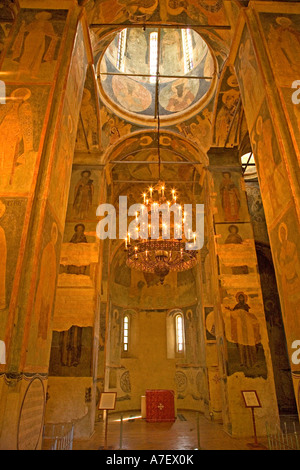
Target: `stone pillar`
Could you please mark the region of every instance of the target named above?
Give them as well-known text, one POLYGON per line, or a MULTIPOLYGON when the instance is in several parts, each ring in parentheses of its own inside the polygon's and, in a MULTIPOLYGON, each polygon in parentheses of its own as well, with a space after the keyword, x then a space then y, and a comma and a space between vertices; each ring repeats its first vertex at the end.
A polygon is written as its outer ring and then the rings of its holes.
POLYGON ((299 160, 300 138, 300 107, 297 90, 300 74, 300 23, 299 19, 300 7, 298 3, 254 2, 241 12, 231 59, 236 71, 240 87, 244 109, 258 172, 259 180, 277 281, 296 399, 299 413, 300 407, 299 402, 300 364, 295 364, 292 359, 294 341, 300 340, 300 324, 298 312, 300 304, 300 238, 299 234, 300 198, 300 181, 299 160))
POLYGON ((52 327, 53 331, 49 370, 48 391, 48 397, 45 421, 51 423, 74 422, 74 438, 89 438, 94 431, 95 415, 98 395, 97 386, 97 368, 99 349, 103 351, 104 343, 102 336, 100 342, 100 318, 103 314, 101 304, 101 253, 102 244, 96 234, 97 219, 96 212, 97 207, 103 200, 104 174, 103 167, 96 165, 97 154, 84 156, 85 164, 79 164, 80 158, 75 154, 64 234, 60 260, 60 269, 52 327))
POLYGON ((225 430, 233 436, 251 436, 253 432, 251 411, 245 407, 241 390, 256 390, 262 406, 255 411, 258 434, 264 435, 266 421, 273 425, 278 422, 278 410, 265 316, 252 227, 249 216, 243 177, 236 150, 213 148, 208 153, 210 161, 210 193, 212 200, 212 207, 214 234, 214 246, 218 267, 215 271, 215 308, 216 316, 215 329, 222 373, 223 421, 225 430))
POLYGON ((2 53, 0 67, 6 82, 7 101, 5 105, 1 105, 0 134, 0 235, 1 239, 0 304, 1 313, 0 326, 0 339, 6 343, 6 364, 0 364, 0 449, 33 449, 40 448, 52 331, 51 326, 60 252, 79 111, 87 64, 82 23, 80 19, 81 8, 76 7, 73 1, 65 1, 56 9, 38 9, 21 7, 2 53))
POLYGON ((216 421, 222 421, 222 405, 220 383, 221 377, 217 349, 215 325, 215 298, 212 283, 212 264, 213 254, 211 251, 211 241, 209 236, 208 215, 206 213, 205 224, 205 241, 200 253, 201 273, 201 288, 199 287, 203 301, 202 312, 202 317, 203 353, 206 363, 207 384, 208 388, 207 401, 204 408, 205 416, 209 419, 216 421))

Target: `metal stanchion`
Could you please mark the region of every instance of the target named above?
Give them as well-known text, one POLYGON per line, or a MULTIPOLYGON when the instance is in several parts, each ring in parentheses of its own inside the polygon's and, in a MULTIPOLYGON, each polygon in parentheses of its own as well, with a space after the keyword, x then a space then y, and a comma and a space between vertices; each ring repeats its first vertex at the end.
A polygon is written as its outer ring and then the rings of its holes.
POLYGON ((198 445, 197 449, 200 450, 201 450, 200 437, 200 412, 198 412, 197 415, 197 439, 198 445))
POLYGON ((123 430, 123 414, 121 414, 120 425, 120 443, 119 447, 121 451, 122 448, 122 444, 123 430))

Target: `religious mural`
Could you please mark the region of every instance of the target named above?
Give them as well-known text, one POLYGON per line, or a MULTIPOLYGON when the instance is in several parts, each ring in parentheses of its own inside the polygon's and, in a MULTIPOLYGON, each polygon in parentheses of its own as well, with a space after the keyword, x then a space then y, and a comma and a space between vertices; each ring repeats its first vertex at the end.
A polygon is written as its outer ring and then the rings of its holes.
POLYGON ((261 23, 263 26, 263 32, 266 40, 271 61, 271 66, 274 71, 274 77, 280 86, 287 87, 291 87, 291 83, 298 78, 300 62, 299 58, 300 46, 300 23, 298 14, 281 14, 260 12, 259 15, 261 23))
POLYGON ((17 14, 17 8, 15 4, 9 1, 3 0, 0 5, 0 56, 4 49, 14 20, 17 14))
POLYGON ((215 320, 214 307, 204 307, 204 314, 205 328, 206 340, 209 341, 216 341, 215 320))
POLYGON ((194 364, 199 364, 199 349, 200 339, 199 322, 196 305, 191 308, 184 309, 184 315, 185 337, 185 359, 187 363, 194 364))
MULTIPOLYGON (((273 245, 273 257, 276 264, 278 275, 278 284, 279 292, 284 295, 284 301, 282 305, 282 311, 286 334, 289 339, 288 348, 294 339, 298 339, 299 333, 299 329, 298 318, 292 313, 297 310, 300 299, 299 295, 300 277, 300 262, 298 254, 299 252, 297 233, 294 222, 294 212, 291 208, 279 223, 271 230, 270 237, 273 245)), ((295 370, 298 367, 293 364, 295 370)))
POLYGON ((110 146, 114 144, 120 139, 129 134, 134 130, 132 124, 128 123, 120 118, 110 111, 105 106, 101 105, 100 110, 101 139, 101 148, 103 151, 110 146))
POLYGON ((300 146, 300 120, 299 105, 292 102, 292 94, 294 90, 291 89, 294 81, 299 80, 299 68, 300 64, 299 60, 300 46, 300 28, 299 15, 290 13, 290 14, 261 13, 259 15, 267 47, 267 51, 270 58, 275 81, 278 85, 284 110, 286 114, 291 132, 299 152, 300 146))
POLYGON ((270 249, 263 244, 256 243, 258 265, 263 297, 265 314, 269 340, 270 349, 272 360, 279 409, 283 412, 296 412, 296 405, 289 362, 286 347, 286 341, 276 280, 270 249))
POLYGON ((126 38, 122 39, 121 34, 116 36, 114 41, 109 46, 100 63, 99 70, 100 79, 99 84, 103 100, 112 103, 116 103, 119 108, 117 112, 123 116, 128 111, 127 118, 131 121, 132 113, 136 115, 153 117, 156 112, 156 106, 159 105, 159 113, 161 117, 187 110, 205 96, 210 87, 214 73, 214 62, 207 45, 195 31, 189 30, 191 35, 189 43, 191 57, 188 70, 186 67, 186 52, 184 48, 189 47, 183 41, 187 42, 177 30, 161 29, 160 36, 159 67, 160 81, 157 89, 155 73, 152 69, 152 56, 153 52, 151 42, 153 34, 158 34, 156 30, 131 29, 126 31, 126 38), (120 40, 125 41, 124 51, 120 49, 120 40), (189 78, 189 76, 197 76, 206 78, 189 78), (131 74, 128 76, 121 75, 125 73, 131 74))
POLYGON ((10 99, 7 99, 6 104, 1 104, 0 109, 0 166, 1 170, 0 183, 0 191, 5 193, 10 192, 19 192, 23 193, 29 191, 32 183, 32 178, 36 161, 43 125, 43 119, 46 108, 49 91, 49 87, 33 86, 29 87, 19 86, 17 87, 7 86, 6 91, 10 99))
POLYGON ((218 242, 217 251, 219 259, 219 269, 220 273, 223 277, 222 282, 229 286, 232 283, 238 283, 245 282, 249 285, 255 284, 256 280, 256 276, 247 277, 247 281, 243 281, 238 277, 235 282, 232 278, 226 280, 228 275, 246 275, 256 273, 256 258, 254 248, 253 234, 250 224, 222 224, 216 224, 215 228, 218 242))
POLYGON ((263 100, 264 96, 264 88, 251 41, 247 27, 245 27, 241 38, 241 43, 239 47, 239 51, 235 63, 235 68, 241 92, 243 103, 246 113, 247 122, 249 131, 252 129, 259 107, 263 100))
POLYGON ((245 184, 246 189, 248 206, 252 224, 255 240, 262 243, 269 245, 269 240, 266 223, 264 210, 262 200, 259 183, 254 181, 246 181, 245 184))
POLYGON ((115 0, 111 1, 105 0, 98 3, 100 7, 96 9, 96 14, 94 18, 95 23, 105 20, 107 23, 114 22, 120 23, 125 22, 132 23, 149 21, 154 22, 161 22, 172 21, 186 23, 194 22, 197 24, 208 24, 211 20, 215 24, 224 24, 226 18, 221 0, 205 0, 200 3, 195 0, 184 2, 169 0, 150 0, 141 4, 137 1, 129 2, 126 0, 115 0))
POLYGON ((212 131, 212 101, 205 109, 194 118, 187 120, 176 125, 176 129, 178 129, 183 136, 193 142, 205 151, 206 151, 211 147, 212 131))
POLYGON ((81 327, 74 325, 67 330, 61 331, 53 331, 49 370, 49 375, 54 377, 58 376, 63 377, 87 377, 91 375, 92 362, 93 327, 81 327))
POLYGON ((94 70, 92 67, 88 67, 83 93, 79 118, 76 141, 76 151, 92 151, 99 150, 100 142, 100 124, 99 101, 94 74, 94 70))
POLYGON ((55 66, 57 62, 59 49, 67 15, 67 11, 63 10, 42 10, 22 9, 22 15, 17 16, 17 25, 12 38, 12 41, 5 58, 2 69, 6 71, 10 77, 22 82, 43 81, 48 82, 52 80, 55 72, 55 66))
POLYGON ((284 208, 290 200, 291 196, 290 188, 286 184, 287 177, 284 165, 281 158, 271 118, 265 100, 262 105, 254 127, 251 134, 252 149, 255 159, 259 177, 261 189, 263 195, 266 214, 269 222, 275 217, 278 212, 284 208))
POLYGON ((59 262, 58 248, 61 242, 61 236, 59 232, 57 224, 48 211, 43 230, 44 235, 39 262, 38 277, 34 299, 33 320, 30 328, 29 339, 30 346, 27 351, 26 360, 27 365, 33 366, 37 364, 43 365, 47 365, 49 361, 49 349, 51 342, 51 335, 49 335, 49 329, 51 325, 53 314, 56 287, 59 262), (36 354, 38 347, 39 355, 36 354))
POLYGON ((86 219, 88 216, 93 202, 94 188, 93 180, 90 178, 91 174, 91 170, 83 170, 81 173, 81 177, 76 185, 74 193, 73 207, 76 218, 81 219, 86 219))
POLYGON ((217 212, 215 215, 215 222, 229 222, 236 223, 249 220, 248 209, 247 211, 244 189, 242 186, 242 178, 239 171, 227 171, 225 169, 221 172, 215 172, 215 181, 214 186, 218 192, 216 202, 217 212))
MULTIPOLYGON (((0 232, 1 260, 1 266, 0 264, 1 269, 0 270, 1 274, 0 295, 0 308, 1 310, 5 309, 7 305, 6 300, 6 272, 7 254, 7 250, 6 237, 4 229, 0 226, 0 232)), ((2 219, 6 209, 5 205, 1 200, 0 202, 0 219, 2 219)))
MULTIPOLYGON (((96 210, 99 204, 100 196, 100 189, 97 183, 101 177, 101 170, 92 168, 88 166, 83 166, 73 166, 70 185, 70 189, 67 216, 67 222, 82 223, 97 221, 96 210)), ((96 222, 94 225, 94 233, 96 229, 96 222)))
POLYGON ((0 272, 0 311, 2 317, 0 335, 4 337, 5 320, 6 316, 5 315, 9 307, 13 285, 16 275, 16 269, 18 257, 18 252, 20 245, 22 232, 20 228, 23 224, 27 202, 27 199, 23 198, 0 197, 0 235, 1 239, 0 248, 1 253, 0 258, 1 267, 0 272))
POLYGON ((0 55, 3 50, 7 41, 8 36, 11 28, 11 23, 0 22, 0 55))
POLYGON ((244 373, 246 377, 256 377, 260 376, 267 377, 267 371, 263 346, 262 347, 261 326, 260 320, 251 304, 251 298, 243 291, 235 293, 235 303, 232 307, 227 305, 223 310, 223 319, 225 327, 225 335, 227 342, 227 347, 228 361, 227 366, 228 374, 231 375, 236 372, 240 371, 244 373))
POLYGON ((54 209, 62 224, 64 223, 68 194, 67 188, 69 187, 75 144, 75 140, 82 96, 84 95, 83 85, 87 68, 87 57, 83 42, 83 33, 81 25, 79 25, 74 46, 72 61, 69 72, 69 78, 65 93, 62 115, 59 131, 55 144, 55 149, 54 153, 55 157, 52 181, 50 188, 49 198, 54 209))
POLYGON ((215 110, 214 126, 213 145, 215 146, 224 147, 228 146, 233 147, 239 144, 239 136, 240 122, 242 114, 242 109, 240 101, 240 95, 238 83, 234 70, 230 67, 226 67, 221 84, 221 88, 219 91, 219 96, 215 110))

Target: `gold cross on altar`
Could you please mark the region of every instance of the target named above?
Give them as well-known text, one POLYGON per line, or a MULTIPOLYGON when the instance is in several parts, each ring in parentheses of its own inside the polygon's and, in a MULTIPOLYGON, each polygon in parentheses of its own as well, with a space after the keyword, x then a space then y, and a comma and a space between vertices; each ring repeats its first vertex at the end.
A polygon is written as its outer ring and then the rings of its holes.
POLYGON ((161 402, 158 406, 158 407, 160 410, 161 411, 164 407, 164 406, 161 402))

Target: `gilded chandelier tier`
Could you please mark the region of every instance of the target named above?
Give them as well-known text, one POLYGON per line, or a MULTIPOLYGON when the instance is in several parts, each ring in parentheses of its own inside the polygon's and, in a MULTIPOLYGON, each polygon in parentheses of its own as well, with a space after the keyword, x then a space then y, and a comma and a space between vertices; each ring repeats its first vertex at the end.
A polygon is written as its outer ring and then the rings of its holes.
POLYGON ((197 250, 190 249, 186 249, 186 245, 187 239, 196 239, 196 235, 189 230, 187 238, 184 235, 183 227, 185 222, 185 214, 181 206, 177 202, 177 197, 175 188, 171 190, 171 201, 166 199, 165 183, 159 182, 154 188, 150 187, 147 192, 143 193, 144 203, 141 209, 146 211, 147 221, 151 215, 151 223, 146 227, 135 228, 140 233, 133 238, 129 232, 125 242, 125 249, 127 252, 127 267, 149 273, 153 273, 159 276, 162 285, 166 276, 172 271, 180 272, 190 269, 197 264, 197 250), (158 209, 162 207, 163 204, 166 209, 167 215, 167 220, 158 209), (158 223, 154 226, 152 219, 155 215, 158 223), (170 212, 171 204, 174 215, 173 221, 170 212))

